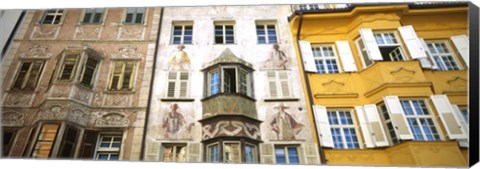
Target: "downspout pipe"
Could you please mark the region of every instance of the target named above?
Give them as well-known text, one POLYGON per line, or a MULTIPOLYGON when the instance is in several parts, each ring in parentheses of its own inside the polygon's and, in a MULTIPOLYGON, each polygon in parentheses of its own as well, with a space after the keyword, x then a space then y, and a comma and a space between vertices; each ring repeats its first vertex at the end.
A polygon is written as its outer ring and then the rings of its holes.
MULTIPOLYGON (((302 66, 304 68, 303 73, 305 81, 306 88, 307 90, 307 94, 310 101, 311 102, 310 107, 312 110, 313 113, 313 102, 314 102, 313 98, 310 84, 307 72, 305 71, 305 67, 303 59, 303 57, 299 43, 301 31, 303 20, 303 11, 298 11, 300 12, 296 12, 299 16, 299 21, 296 38, 297 44, 297 48, 301 51, 299 52, 302 66)), ((318 134, 315 134, 316 137, 318 141, 318 146, 321 162, 321 164, 326 164, 327 162, 325 157, 325 153, 322 146, 320 144, 320 139, 318 134)), ((313 120, 314 122, 315 128, 314 126, 315 133, 318 133, 316 125, 317 125, 315 120, 313 120)))
POLYGON ((154 79, 156 70, 157 54, 158 54, 160 37, 162 22, 163 18, 164 8, 160 6, 160 17, 158 25, 157 38, 156 38, 153 62, 152 69, 152 73, 150 83, 149 93, 148 98, 146 111, 145 115, 145 119, 143 133, 141 145, 140 156, 140 161, 144 160, 145 153, 147 130, 148 132, 149 116, 151 107, 151 103, 153 92, 154 79))

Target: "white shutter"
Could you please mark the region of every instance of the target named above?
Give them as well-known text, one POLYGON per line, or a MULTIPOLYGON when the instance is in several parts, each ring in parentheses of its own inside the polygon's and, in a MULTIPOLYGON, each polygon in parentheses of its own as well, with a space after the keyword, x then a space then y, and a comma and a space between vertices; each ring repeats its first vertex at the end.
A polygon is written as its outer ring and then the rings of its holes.
POLYGON ((438 113, 442 122, 444 125, 447 131, 447 133, 450 139, 466 139, 467 135, 462 129, 460 120, 454 115, 454 111, 451 104, 446 95, 432 95, 431 98, 438 113))
POLYGON ((320 139, 321 146, 325 147, 329 147, 333 148, 334 147, 333 140, 328 119, 327 110, 325 106, 319 106, 315 105, 313 106, 314 112, 313 110, 315 119, 317 131, 320 139))
POLYGON ((339 55, 341 59, 342 65, 345 72, 353 72, 358 71, 356 66, 352 52, 348 41, 336 41, 336 45, 339 52, 339 55))
POLYGON ((466 64, 468 68, 469 66, 469 41, 467 36, 465 35, 455 35, 457 36, 452 36, 451 39, 453 42, 459 53, 462 57, 466 64))
POLYGON ((283 98, 290 97, 291 95, 290 88, 289 75, 289 71, 277 71, 278 77, 278 82, 280 84, 276 86, 280 87, 280 89, 281 93, 283 98))
POLYGON ((469 126, 468 124, 463 117, 463 116, 460 109, 459 109, 458 105, 452 105, 454 111, 454 115, 456 115, 458 119, 460 119, 461 124, 463 132, 467 135, 467 139, 459 139, 458 141, 460 146, 463 147, 469 147, 469 140, 468 142, 469 134, 469 126))
POLYGON ((306 160, 305 164, 319 164, 320 162, 318 150, 317 144, 309 143, 311 144, 307 143, 302 146, 305 147, 305 162, 306 160))
POLYGON ((176 97, 175 92, 176 94, 176 88, 177 82, 176 84, 177 76, 177 72, 167 72, 167 91, 166 93, 167 97, 171 98, 176 97))
POLYGON ((360 31, 360 34, 365 47, 368 54, 368 57, 372 60, 383 60, 383 58, 380 51, 377 43, 373 33, 372 29, 366 28, 362 28, 358 31, 360 31))
POLYGON ((409 25, 407 26, 399 27, 398 29, 406 45, 411 57, 414 59, 425 58, 427 57, 425 53, 425 50, 422 44, 417 36, 413 27, 414 26, 409 25))
POLYGON ((364 105, 365 116, 366 116, 369 126, 373 135, 372 141, 373 140, 376 147, 380 147, 389 146, 389 145, 385 131, 383 127, 382 121, 380 118, 379 113, 375 104, 367 104, 369 105, 364 105))
POLYGON ((201 143, 189 143, 188 148, 188 162, 202 162, 202 154, 201 152, 202 148, 201 143))
POLYGON ((385 104, 390 115, 391 120, 397 133, 398 134, 400 139, 405 140, 410 140, 414 139, 414 137, 406 119, 404 112, 399 99, 398 96, 385 96, 384 99, 385 104))
POLYGON ((275 162, 275 156, 274 151, 273 144, 267 143, 261 143, 259 144, 260 156, 260 163, 265 164, 274 164, 275 162))
POLYGON ((304 65, 305 72, 306 71, 313 72, 317 72, 317 69, 315 63, 311 46, 310 42, 306 41, 298 41, 299 45, 300 45, 300 49, 304 65))
POLYGON ((276 73, 275 71, 268 71, 266 72, 267 74, 267 81, 269 89, 269 97, 272 98, 276 98, 278 97, 277 90, 278 92, 277 88, 276 73))
POLYGON ((159 157, 160 151, 159 153, 160 147, 160 143, 156 142, 150 142, 149 144, 148 142, 146 148, 145 161, 159 161, 159 157))
POLYGON ((420 43, 422 44, 425 50, 425 51, 428 56, 427 58, 421 58, 419 59, 423 68, 427 68, 438 69, 438 66, 434 60, 433 56, 428 47, 426 43, 423 38, 419 38, 420 43))
POLYGON ((364 137, 365 143, 367 148, 371 148, 375 147, 374 142, 373 144, 372 136, 369 125, 368 124, 367 118, 366 118, 364 113, 363 106, 355 106, 356 113, 358 118, 360 122, 360 125, 362 133, 364 137))
POLYGON ((179 97, 184 98, 188 96, 188 88, 189 76, 189 72, 179 72, 178 82, 179 80, 178 87, 179 87, 177 91, 178 91, 179 95, 179 97))

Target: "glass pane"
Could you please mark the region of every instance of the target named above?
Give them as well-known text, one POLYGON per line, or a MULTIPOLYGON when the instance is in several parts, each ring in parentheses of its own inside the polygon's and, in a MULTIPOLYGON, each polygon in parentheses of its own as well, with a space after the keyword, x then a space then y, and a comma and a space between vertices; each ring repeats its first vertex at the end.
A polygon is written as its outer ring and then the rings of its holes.
POLYGON ((277 162, 279 164, 285 164, 286 162, 285 151, 283 147, 278 147, 280 148, 275 148, 276 163, 277 162))
POLYGON ((289 147, 287 148, 288 154, 289 164, 298 164, 299 162, 298 154, 297 152, 297 148, 295 147, 289 147))

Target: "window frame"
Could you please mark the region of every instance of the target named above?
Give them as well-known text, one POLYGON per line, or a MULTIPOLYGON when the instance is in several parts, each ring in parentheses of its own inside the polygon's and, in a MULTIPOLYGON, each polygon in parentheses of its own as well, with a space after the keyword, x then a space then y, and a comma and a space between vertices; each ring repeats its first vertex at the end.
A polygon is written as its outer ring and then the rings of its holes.
POLYGON ((88 8, 83 10, 83 14, 80 20, 80 23, 84 25, 100 25, 104 24, 105 19, 107 14, 107 8, 88 8), (100 18, 98 22, 95 22, 94 23, 96 14, 98 14, 100 13, 96 10, 101 10, 100 17, 100 18), (86 18, 88 12, 92 12, 90 17, 89 18, 87 22, 85 22, 85 18, 86 18), (89 11, 89 10, 93 10, 94 11, 89 11))
POLYGON ((436 119, 438 118, 434 113, 429 101, 427 99, 423 98, 399 98, 401 107, 403 109, 405 118, 407 122, 408 127, 410 128, 414 137, 412 141, 442 141, 446 139, 443 135, 442 131, 441 131, 436 119), (421 123, 420 122, 420 118, 425 119, 429 119, 431 120, 439 138, 437 139, 431 140, 427 140, 426 134, 421 123), (426 109, 427 110, 429 114, 428 115, 422 114, 424 115, 418 115, 416 110, 412 101, 423 101, 426 109), (409 118, 414 118, 417 123, 419 124, 419 128, 421 132, 423 139, 424 140, 417 140, 415 131, 412 127, 409 121, 409 118), (403 101, 408 101, 413 112, 413 115, 408 115, 407 112, 404 107, 403 101))
POLYGON ((274 145, 274 155, 276 163, 276 164, 301 164, 302 162, 300 156, 301 158, 301 155, 299 149, 302 148, 298 145, 274 145), (291 156, 288 151, 288 148, 295 148, 297 155, 297 157, 298 163, 291 163, 290 160, 290 156, 291 156), (277 151, 275 150, 283 148, 283 150, 285 157, 285 163, 278 163, 277 152, 277 151))
POLYGON ((462 117, 468 126, 469 124, 470 115, 469 106, 467 105, 458 105, 458 107, 460 111, 460 113, 462 117))
POLYGON ((243 162, 242 155, 242 149, 243 147, 241 142, 239 141, 223 141, 222 144, 222 150, 223 150, 222 152, 223 158, 222 162, 225 163, 239 163, 243 162), (238 160, 240 161, 229 161, 231 162, 227 161, 226 143, 227 144, 237 144, 238 146, 238 160))
POLYGON ((74 81, 75 77, 77 76, 78 66, 80 66, 81 59, 83 58, 82 52, 74 51, 70 52, 70 51, 66 52, 62 55, 61 63, 57 79, 59 81, 70 82, 74 81), (71 54, 75 54, 76 56, 73 66, 71 70, 70 75, 68 79, 63 79, 62 75, 63 75, 65 70, 66 64, 65 65, 67 57, 68 56, 71 54))
POLYGON ((335 74, 342 73, 342 68, 340 65, 339 58, 338 54, 336 50, 336 45, 334 44, 312 44, 312 50, 313 56, 315 63, 316 68, 317 66, 317 72, 315 73, 322 74, 335 74), (322 55, 324 50, 323 49, 324 47, 331 48, 332 50, 333 56, 320 56, 316 55, 318 53, 322 53, 322 55), (331 72, 328 68, 327 60, 335 60, 335 64, 337 68, 336 73, 333 69, 331 72), (325 72, 320 72, 319 66, 317 64, 317 60, 322 60, 324 65, 323 68, 325 72), (317 48, 320 49, 319 52, 314 52, 317 51, 313 48, 317 48))
POLYGON ((88 88, 91 89, 94 87, 95 82, 97 79, 98 73, 97 73, 100 68, 101 63, 101 59, 94 57, 96 56, 92 56, 86 55, 88 56, 83 56, 83 60, 81 64, 82 68, 79 75, 79 84, 88 88), (87 68, 89 67, 88 62, 89 59, 92 59, 96 61, 96 63, 91 76, 90 82, 89 84, 85 84, 83 81, 84 78, 86 73, 87 68))
POLYGON ((39 24, 46 25, 61 25, 65 16, 66 10, 64 9, 47 9, 49 10, 44 10, 43 14, 40 20, 39 24), (46 16, 53 16, 53 17, 52 21, 48 22, 47 22, 44 20, 48 17, 46 16), (57 20, 58 17, 58 22, 56 22, 57 20))
MULTIPOLYGON (((167 162, 186 162, 189 160, 185 159, 185 161, 177 161, 177 149, 186 148, 188 147, 186 143, 165 143, 161 145, 160 157, 160 161, 167 162), (165 153, 164 148, 166 147, 172 147, 173 151, 172 157, 171 159, 173 160, 168 161, 164 160, 165 153)), ((186 153, 185 155, 187 155, 186 153)))
POLYGON ((221 162, 220 155, 221 151, 220 150, 220 144, 217 142, 209 144, 205 147, 207 148, 206 155, 206 161, 209 162, 213 163, 218 162, 216 163, 221 162), (210 147, 214 147, 215 145, 217 148, 217 153, 216 151, 217 156, 216 156, 218 161, 213 161, 212 158, 213 157, 212 154, 210 147))
POLYGON ((167 98, 171 98, 175 99, 180 98, 188 98, 190 93, 190 83, 191 73, 188 71, 169 71, 167 72, 166 73, 166 92, 165 97, 167 98), (170 83, 172 82, 174 83, 173 92, 173 96, 170 96, 170 83), (182 83, 185 82, 185 94, 186 95, 182 96, 182 83), (171 72, 175 74, 175 79, 171 79, 170 76, 171 72), (187 79, 182 79, 182 74, 186 74, 187 75, 187 79))
POLYGON ((14 147, 16 141, 19 134, 18 133, 18 129, 14 128, 6 127, 2 127, 2 153, 2 157, 9 157, 13 147, 14 147), (4 141, 6 133, 11 133, 11 137, 9 141, 8 139, 8 143, 5 143, 4 141))
POLYGON ((135 84, 137 76, 137 71, 139 63, 138 61, 126 60, 113 60, 111 61, 109 72, 110 70, 108 83, 107 90, 112 92, 127 91, 134 91, 135 87, 135 84), (133 66, 130 77, 129 87, 126 89, 123 88, 124 79, 126 70, 127 64, 132 64, 133 66), (121 71, 119 75, 119 79, 118 80, 116 89, 113 88, 112 83, 113 85, 113 80, 116 75, 115 72, 115 68, 117 63, 121 63, 122 65, 121 71))
MULTIPOLYGON (((332 148, 337 149, 362 149, 363 147, 363 143, 358 130, 359 126, 356 121, 356 116, 353 108, 328 108, 327 106, 327 116, 330 128, 330 130, 332 134, 332 138, 334 147, 332 148), (344 129, 353 129, 355 136, 357 140, 356 147, 348 147, 348 143, 346 138, 347 136, 344 131, 344 129), (339 129, 340 131, 340 136, 342 139, 342 147, 336 147, 336 144, 333 133, 332 129, 339 129), (350 115, 350 119, 351 117, 352 124, 342 124, 341 120, 340 112, 348 112, 350 115), (331 120, 330 113, 335 111, 337 122, 338 120, 338 124, 333 124, 329 121, 331 120)), ((355 146, 355 141, 351 143, 355 146)))
POLYGON ((235 22, 233 21, 215 21, 214 24, 214 28, 213 32, 214 38, 214 44, 221 45, 237 44, 236 43, 235 33, 236 29, 235 26, 235 22), (222 26, 222 33, 221 35, 217 35, 216 32, 216 27, 218 26, 222 26), (232 33, 231 35, 227 34, 227 30, 226 26, 231 26, 232 28, 232 33), (233 41, 229 43, 228 44, 226 40, 228 35, 229 36, 233 37, 233 41), (217 42, 217 37, 221 37, 220 36, 222 37, 222 42, 217 42))
POLYGON ((382 103, 378 104, 377 103, 377 108, 379 111, 380 117, 382 121, 382 125, 384 125, 384 129, 388 129, 387 130, 385 133, 387 134, 387 138, 389 142, 389 145, 396 145, 401 143, 402 141, 399 137, 399 135, 394 127, 394 125, 390 116, 390 114, 386 105, 383 101, 382 103), (385 115, 388 115, 388 120, 387 118, 385 115), (392 134, 395 134, 393 137, 392 134))
POLYGON ((29 154, 30 157, 35 158, 49 158, 53 155, 56 145, 57 144, 59 135, 61 135, 60 131, 62 127, 62 124, 60 123, 41 123, 38 128, 36 128, 37 131, 34 136, 34 143, 32 146, 31 152, 29 154), (35 147, 37 147, 37 144, 40 142, 50 142, 51 145, 49 149, 49 153, 48 153, 47 157, 42 157, 34 156, 34 155, 37 150, 35 147), (40 138, 43 132, 42 132, 45 125, 57 125, 56 130, 52 140, 45 140, 47 141, 40 140, 40 138))
POLYGON ((268 98, 272 99, 289 98, 293 98, 293 94, 291 86, 289 82, 290 82, 291 78, 291 74, 289 70, 269 70, 265 72, 267 73, 266 77, 268 90, 268 98), (284 82, 284 80, 280 78, 280 74, 283 73, 281 72, 286 73, 287 79, 287 86, 289 94, 290 95, 286 96, 284 94, 285 92, 282 86, 282 82, 284 82), (271 83, 275 82, 276 94, 277 95, 273 96, 272 95, 272 90, 270 84, 271 83), (276 76, 275 77, 274 79, 268 75, 272 73, 276 76), (282 90, 277 90, 280 89, 282 90))
POLYGON ((47 61, 43 60, 32 60, 28 59, 30 60, 21 60, 16 71, 15 76, 11 85, 10 89, 13 90, 31 91, 35 91, 39 85, 41 81, 43 74, 45 70, 44 68, 47 63, 47 61), (33 85, 33 88, 31 89, 26 90, 25 88, 26 88, 31 75, 32 70, 35 62, 41 62, 40 68, 39 68, 37 77, 33 85), (16 84, 22 70, 23 64, 27 63, 28 61, 30 64, 30 65, 22 80, 20 88, 15 87, 16 84))
POLYGON ((105 160, 108 161, 114 161, 110 159, 112 154, 113 154, 117 153, 118 157, 119 158, 115 160, 121 160, 122 148, 124 144, 124 139, 123 141, 124 136, 123 135, 125 134, 118 132, 100 132, 97 137, 97 141, 94 154, 94 159, 96 160, 100 160, 99 157, 100 154, 108 154, 108 159, 105 160), (102 142, 102 138, 105 136, 106 137, 113 137, 109 144, 110 144, 108 148, 102 148, 101 146, 102 142), (115 137, 119 137, 121 140, 119 144, 118 148, 112 148, 113 141, 115 140, 115 137))
POLYGON ((257 44, 275 44, 279 42, 278 34, 278 30, 277 26, 276 21, 256 21, 255 26, 256 37, 257 39, 257 44), (268 26, 273 26, 275 40, 272 42, 273 41, 269 38, 271 37, 268 30, 268 26), (261 30, 262 30, 264 34, 263 35, 259 35, 258 32, 258 26, 262 26, 261 30), (261 43, 259 40, 260 36, 263 36, 265 42, 261 43))
POLYGON ((171 35, 171 39, 170 43, 173 44, 177 45, 180 44, 190 45, 193 44, 193 40, 194 28, 193 22, 173 22, 172 27, 171 35), (181 28, 181 34, 179 35, 175 35, 175 27, 177 27, 180 26, 181 28), (187 25, 191 27, 191 35, 187 35, 185 34, 187 25), (185 37, 188 37, 186 36, 190 36, 191 39, 189 43, 185 43, 185 37), (178 37, 180 38, 180 42, 178 43, 175 42, 175 38, 178 37))
POLYGON ((258 152, 259 150, 255 144, 250 144, 252 143, 245 142, 243 149, 244 155, 245 156, 244 161, 246 163, 258 163, 258 159, 257 155, 258 157, 258 152), (252 148, 252 162, 248 162, 247 159, 247 154, 246 150, 247 146, 253 147, 252 148))
POLYGON ((461 65, 457 55, 454 51, 450 44, 450 41, 448 40, 423 40, 425 41, 425 45, 427 45, 426 49, 430 55, 432 63, 434 61, 438 68, 438 70, 446 71, 459 70, 464 70, 463 66, 461 65), (440 43, 441 44, 445 44, 445 46, 449 51, 448 53, 436 54, 432 53, 428 45, 432 44, 430 43, 434 43, 436 44, 440 43), (443 59, 439 59, 441 60, 441 64, 437 63, 435 59, 436 57, 440 57, 441 58, 443 56, 450 56, 452 60, 456 65, 458 67, 455 69, 450 69, 445 66, 445 62, 443 59))
POLYGON ((149 8, 145 7, 131 7, 129 8, 125 8, 124 16, 122 22, 122 24, 127 25, 146 24, 147 10, 149 8), (138 10, 140 9, 143 8, 142 18, 140 22, 137 22, 137 15, 141 14, 140 13, 138 10), (132 16, 132 20, 129 22, 127 22, 127 18, 129 14, 133 15, 132 16), (134 9, 133 13, 130 13, 129 13, 128 9, 134 9))
MULTIPOLYGON (((397 46, 397 48, 391 50, 393 51, 400 48, 401 60, 395 61, 391 58, 390 54, 389 56, 384 56, 382 53, 382 59, 381 61, 387 61, 383 58, 388 57, 390 57, 391 62, 406 61, 409 59, 406 54, 403 39, 400 38, 399 33, 398 31, 394 30, 372 30, 373 34, 373 36, 381 53, 381 47, 393 47, 397 46), (378 34, 382 34, 383 39, 385 43, 386 42, 384 37, 386 37, 383 35, 388 33, 392 33, 397 43, 393 44, 380 44, 378 43, 376 35, 378 34)), ((359 54, 361 56, 360 59, 362 63, 362 65, 364 69, 369 67, 375 63, 376 63, 376 61, 370 59, 366 50, 366 48, 365 44, 364 44, 361 36, 360 36, 354 40, 359 54), (368 59, 371 63, 367 65, 365 59, 368 59), (363 48, 359 47, 363 45, 363 48), (361 43, 362 45, 359 44, 361 43)))

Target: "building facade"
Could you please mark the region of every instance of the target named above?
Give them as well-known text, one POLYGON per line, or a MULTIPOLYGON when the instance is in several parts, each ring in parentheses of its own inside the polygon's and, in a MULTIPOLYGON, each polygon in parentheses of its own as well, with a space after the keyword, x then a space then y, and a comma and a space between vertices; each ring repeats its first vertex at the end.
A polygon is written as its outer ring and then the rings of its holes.
POLYGON ((468 102, 467 98, 468 84, 468 3, 414 3, 412 4, 352 5, 329 9, 319 9, 313 5, 308 8, 299 7, 289 18, 296 49, 297 58, 301 64, 301 74, 307 98, 308 110, 315 122, 320 145, 327 165, 358 165, 397 166, 449 166, 464 167, 468 165, 468 102))
POLYGON ((298 67, 287 17, 291 12, 290 5, 272 5, 268 6, 221 6, 199 7, 165 7, 162 20, 152 93, 152 96, 146 136, 145 161, 244 163, 320 164, 311 124, 306 108, 305 99, 301 86, 298 67))
POLYGON ((3 156, 14 158, 68 158, 110 160, 140 160, 145 117, 158 27, 160 15, 160 8, 103 8, 101 9, 64 9, 28 10, 11 48, 2 61, 2 108, 3 156))

